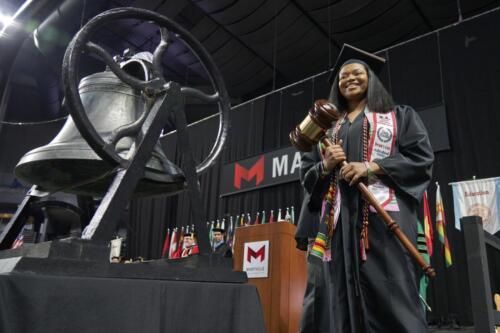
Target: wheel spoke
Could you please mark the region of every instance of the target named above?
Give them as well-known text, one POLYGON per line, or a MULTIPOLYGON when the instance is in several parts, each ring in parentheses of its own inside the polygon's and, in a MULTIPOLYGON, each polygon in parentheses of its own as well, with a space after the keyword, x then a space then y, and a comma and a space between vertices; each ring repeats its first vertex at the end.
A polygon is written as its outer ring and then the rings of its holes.
POLYGON ((165 51, 168 47, 171 41, 170 36, 170 35, 167 29, 161 26, 160 30, 161 38, 160 42, 156 48, 153 55, 153 69, 155 73, 155 76, 158 77, 163 78, 162 57, 165 51))
POLYGON ((116 129, 112 131, 108 138, 109 143, 113 146, 117 144, 119 140, 126 136, 130 137, 136 134, 140 131, 149 112, 151 105, 149 105, 139 118, 135 121, 126 125, 121 126, 116 129))
POLYGON ((211 95, 209 95, 197 89, 189 87, 182 87, 181 89, 181 93, 185 95, 187 97, 191 97, 199 99, 203 101, 208 102, 214 103, 219 101, 220 99, 219 93, 217 92, 211 95))

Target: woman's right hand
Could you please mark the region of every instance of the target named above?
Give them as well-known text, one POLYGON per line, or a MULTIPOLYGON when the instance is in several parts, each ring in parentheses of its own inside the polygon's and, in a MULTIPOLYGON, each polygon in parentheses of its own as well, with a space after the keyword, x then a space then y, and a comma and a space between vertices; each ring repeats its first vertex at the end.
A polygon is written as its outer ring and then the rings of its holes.
POLYGON ((346 156, 342 148, 342 140, 337 144, 332 145, 325 148, 323 158, 323 168, 330 172, 334 170, 339 164, 346 160, 346 156))

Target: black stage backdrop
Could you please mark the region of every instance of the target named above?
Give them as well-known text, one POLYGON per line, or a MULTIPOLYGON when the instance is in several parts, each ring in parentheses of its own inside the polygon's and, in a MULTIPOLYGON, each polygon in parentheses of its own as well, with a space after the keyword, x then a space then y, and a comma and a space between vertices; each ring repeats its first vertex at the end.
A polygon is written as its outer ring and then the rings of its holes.
MULTIPOLYGON (((500 10, 491 13, 380 52, 390 62, 381 76, 397 103, 410 105, 420 111, 432 109, 437 106, 445 106, 439 110, 446 110, 446 123, 432 123, 432 115, 429 124, 437 128, 442 135, 449 137, 450 148, 436 152, 433 179, 440 182, 448 225, 446 231, 449 238, 454 264, 447 270, 444 265, 443 251, 436 234, 432 262, 438 273, 437 278, 432 281, 428 292, 430 307, 429 320, 456 317, 461 324, 472 324, 472 319, 463 236, 454 226, 453 206, 450 182, 471 179, 473 175, 482 178, 500 176, 500 164, 498 154, 500 114, 497 109, 500 99, 498 78, 500 73, 500 47, 496 33, 500 28, 500 10)), ((295 182, 240 194, 219 198, 219 181, 221 165, 289 145, 288 132, 304 118, 314 99, 328 97, 327 74, 323 74, 251 102, 235 107, 231 113, 231 126, 227 143, 221 161, 201 178, 204 207, 190 207, 186 195, 140 199, 130 204, 129 255, 158 259, 167 227, 191 224, 190 209, 203 209, 208 221, 220 218, 226 213, 234 215, 265 210, 268 216, 270 210, 294 205, 297 217, 302 197, 302 190, 299 183, 295 182)), ((189 129, 197 160, 207 155, 217 133, 217 118, 213 117, 192 125, 189 129)), ((493 291, 500 292, 500 256, 490 252, 490 268, 493 291)), ((163 142, 170 159, 179 164, 180 155, 176 148, 176 135, 167 135, 163 142)), ((431 214, 435 218, 435 183, 428 190, 431 214)))

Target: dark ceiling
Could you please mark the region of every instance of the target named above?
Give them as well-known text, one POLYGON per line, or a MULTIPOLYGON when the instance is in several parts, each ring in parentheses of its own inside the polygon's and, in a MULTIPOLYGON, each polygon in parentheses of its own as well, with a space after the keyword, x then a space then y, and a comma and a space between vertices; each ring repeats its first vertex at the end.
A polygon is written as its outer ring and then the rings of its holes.
MULTIPOLYGON (((377 51, 499 6, 500 1, 490 0, 220 0, 110 0, 70 0, 50 3, 50 11, 40 17, 39 37, 28 39, 14 64, 4 59, 0 62, 0 78, 4 84, 10 68, 14 68, 12 77, 18 91, 13 93, 3 119, 21 121, 48 119, 59 116, 63 113, 57 106, 61 97, 57 71, 67 42, 80 26, 98 13, 110 8, 122 6, 134 6, 152 10, 175 20, 199 39, 212 56, 222 73, 233 102, 237 103, 286 85, 330 68, 335 60, 341 44, 348 43, 368 51, 377 51), (43 92, 38 106, 22 107, 28 87, 43 92), (33 40, 38 41, 40 51, 35 48, 33 40)), ((150 23, 125 20, 107 26, 95 37, 95 41, 106 47, 112 54, 120 54, 126 47, 136 51, 153 51, 159 40, 158 30, 150 23)), ((204 87, 208 86, 206 74, 198 61, 181 42, 174 40, 163 59, 168 77, 185 85, 204 87)), ((24 1, 4 0, 0 5, 6 12, 16 10, 24 1)), ((197 111, 187 115, 192 122, 215 111, 199 107, 197 111)), ((83 69, 84 73, 100 69, 91 58, 83 69)))

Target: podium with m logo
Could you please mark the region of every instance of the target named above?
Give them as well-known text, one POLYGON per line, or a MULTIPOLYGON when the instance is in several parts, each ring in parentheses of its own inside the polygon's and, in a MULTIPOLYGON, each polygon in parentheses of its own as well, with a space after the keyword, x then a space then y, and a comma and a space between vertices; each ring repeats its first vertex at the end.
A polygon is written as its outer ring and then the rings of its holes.
POLYGON ((305 252, 296 249, 294 236, 295 232, 295 225, 285 222, 278 222, 270 224, 256 225, 237 228, 235 233, 234 270, 240 271, 245 270, 249 277, 249 283, 257 287, 261 302, 267 332, 291 332, 296 333, 298 330, 303 298, 305 292, 307 273, 305 252))

